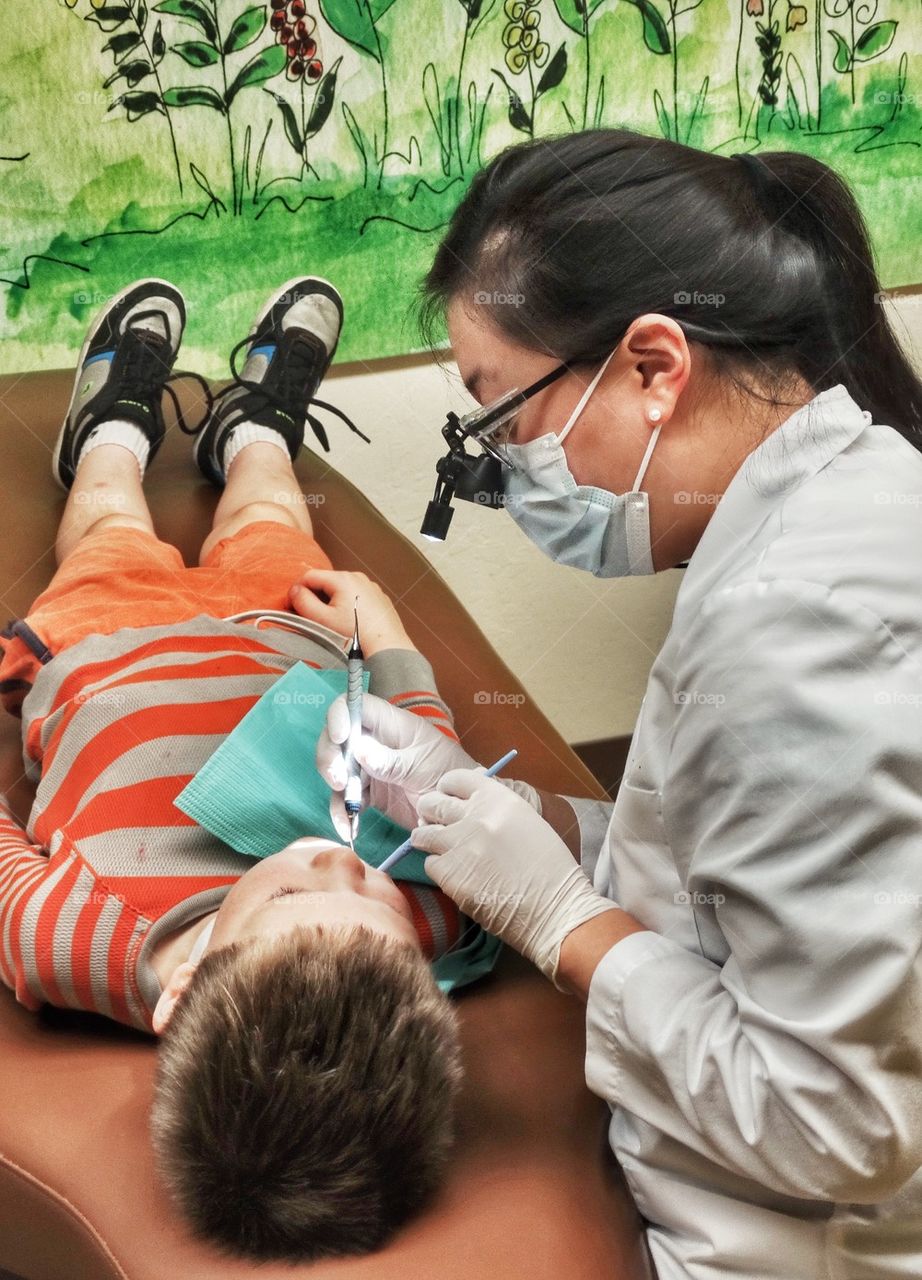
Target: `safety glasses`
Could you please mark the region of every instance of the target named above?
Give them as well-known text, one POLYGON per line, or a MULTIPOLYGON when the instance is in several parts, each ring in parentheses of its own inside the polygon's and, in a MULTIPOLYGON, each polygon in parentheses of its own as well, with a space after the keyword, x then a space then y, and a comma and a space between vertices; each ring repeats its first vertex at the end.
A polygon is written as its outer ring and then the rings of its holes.
POLYGON ((505 446, 514 441, 516 422, 520 410, 528 400, 567 372, 568 365, 562 364, 523 390, 515 388, 488 404, 458 418, 458 427, 463 434, 476 442, 487 453, 505 466, 514 466, 505 446))

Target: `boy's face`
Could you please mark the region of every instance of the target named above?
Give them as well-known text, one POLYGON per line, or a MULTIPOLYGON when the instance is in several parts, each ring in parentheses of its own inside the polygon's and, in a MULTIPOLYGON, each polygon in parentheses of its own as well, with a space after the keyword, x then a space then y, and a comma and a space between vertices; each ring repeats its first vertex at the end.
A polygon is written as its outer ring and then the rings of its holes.
POLYGON ((328 928, 362 925, 381 934, 421 947, 408 902, 389 875, 367 865, 352 850, 319 837, 304 837, 255 865, 233 885, 220 906, 206 952, 247 936, 276 935, 298 925, 321 924, 328 928))
MULTIPOLYGON (((213 929, 205 951, 212 951, 245 937, 274 936, 300 925, 323 925, 326 929, 364 927, 422 950, 408 901, 387 874, 365 864, 350 849, 318 837, 305 837, 258 863, 232 885, 216 914, 213 929)), ((176 966, 164 987, 153 1016, 153 1031, 161 1035, 181 994, 191 980, 198 964, 184 960, 176 966)))

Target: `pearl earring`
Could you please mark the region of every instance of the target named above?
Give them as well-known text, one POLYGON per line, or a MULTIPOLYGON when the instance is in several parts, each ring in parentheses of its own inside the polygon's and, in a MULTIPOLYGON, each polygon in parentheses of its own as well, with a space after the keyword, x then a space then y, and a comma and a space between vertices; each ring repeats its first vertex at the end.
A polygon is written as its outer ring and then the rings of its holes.
POLYGON ((654 423, 659 422, 662 416, 662 412, 658 407, 654 407, 649 409, 647 414, 649 421, 654 423))

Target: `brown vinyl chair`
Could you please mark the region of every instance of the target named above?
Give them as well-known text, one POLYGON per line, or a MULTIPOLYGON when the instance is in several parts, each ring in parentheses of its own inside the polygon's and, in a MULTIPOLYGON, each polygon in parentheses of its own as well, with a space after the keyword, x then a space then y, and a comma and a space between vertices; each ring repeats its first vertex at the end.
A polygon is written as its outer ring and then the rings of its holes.
MULTIPOLYGON (((458 1113, 458 1136, 450 1174, 434 1205, 383 1250, 371 1256, 295 1266, 231 1262, 190 1236, 156 1179, 147 1128, 157 1041, 92 1014, 50 1008, 32 1014, 0 987, 0 1271, 31 1280, 188 1280, 282 1279, 425 1280, 650 1280, 652 1273, 638 1217, 606 1141, 607 1108, 584 1086, 584 1011, 507 948, 495 973, 458 996, 467 1077, 458 1113)), ((473 692, 484 687, 525 692, 436 572, 352 484, 332 470, 319 484, 327 500, 312 510, 319 539, 338 567, 366 570, 396 598, 408 631, 429 658, 468 749, 481 760, 496 758, 513 738, 520 751, 519 774, 544 787, 571 794, 602 795, 598 784, 532 701, 479 718, 473 692)), ((73 373, 62 371, 0 378, 3 517, 2 620, 23 615, 54 572, 54 534, 64 500, 50 476, 50 452, 69 397, 73 373)), ((172 429, 148 480, 148 493, 160 535, 179 547, 191 565, 209 525, 215 497, 191 466, 188 439, 172 429)), ((32 795, 22 772, 19 722, 4 714, 0 731, 0 785, 25 821, 32 795)))

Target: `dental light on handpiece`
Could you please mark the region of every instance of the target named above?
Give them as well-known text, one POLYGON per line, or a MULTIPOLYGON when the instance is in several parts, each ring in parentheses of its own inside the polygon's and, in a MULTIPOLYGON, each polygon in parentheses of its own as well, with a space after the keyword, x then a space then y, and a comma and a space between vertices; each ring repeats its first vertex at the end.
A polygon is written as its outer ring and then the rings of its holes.
POLYGON ((359 640, 356 597, 354 612, 354 632, 347 658, 347 689, 346 698, 350 724, 349 734, 344 749, 344 757, 347 778, 344 793, 344 805, 350 821, 350 846, 354 849, 354 843, 358 833, 359 816, 362 806, 362 781, 361 770, 355 755, 355 747, 362 731, 362 721, 361 717, 363 688, 364 656, 359 640))
POLYGON ((508 463, 503 451, 504 430, 527 400, 566 372, 567 366, 562 364, 524 390, 513 389, 500 398, 461 417, 449 411, 442 434, 448 445, 448 452, 436 462, 437 478, 433 498, 429 503, 420 531, 428 539, 440 541, 445 539, 453 514, 451 502, 456 497, 495 509, 504 506, 503 469, 508 463), (465 442, 470 437, 483 451, 480 455, 466 453, 465 442))

